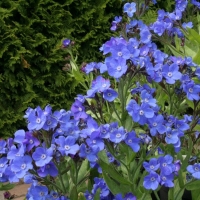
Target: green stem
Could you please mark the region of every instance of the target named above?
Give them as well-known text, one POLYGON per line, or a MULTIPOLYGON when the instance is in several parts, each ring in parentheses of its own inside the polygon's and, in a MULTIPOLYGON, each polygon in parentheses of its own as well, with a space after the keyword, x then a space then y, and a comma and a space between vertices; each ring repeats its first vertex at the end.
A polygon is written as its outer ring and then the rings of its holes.
POLYGON ((121 123, 122 125, 122 121, 115 107, 115 104, 113 103, 109 104, 112 106, 113 110, 121 123))
POLYGON ((153 191, 154 194, 157 200, 161 200, 160 199, 156 191, 153 191))
POLYGON ((55 162, 55 164, 58 170, 58 174, 60 182, 61 182, 62 187, 62 191, 63 193, 67 193, 63 180, 62 176, 60 172, 59 166, 57 162, 55 162))
POLYGON ((146 195, 148 194, 144 193, 141 199, 142 200, 146 200, 146 195))
POLYGON ((174 200, 174 188, 170 188, 168 194, 168 200, 174 200))

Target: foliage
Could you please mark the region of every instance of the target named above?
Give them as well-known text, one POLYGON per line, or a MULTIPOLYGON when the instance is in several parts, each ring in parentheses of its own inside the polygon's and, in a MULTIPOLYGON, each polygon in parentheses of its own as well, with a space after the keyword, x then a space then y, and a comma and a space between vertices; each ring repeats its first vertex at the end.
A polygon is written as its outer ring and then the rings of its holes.
POLYGON ((51 104, 55 108, 68 108, 75 94, 78 82, 74 81, 68 74, 68 72, 62 70, 66 61, 64 59, 67 53, 60 49, 61 45, 61 40, 66 37, 70 37, 77 44, 73 51, 79 52, 79 58, 78 63, 99 58, 98 49, 104 40, 110 36, 109 26, 110 26, 109 20, 119 11, 120 5, 120 0, 104 1, 105 0, 93 1, 87 0, 81 1, 77 0, 73 1, 53 0, 21 0, 17 1, 11 0, 0 1, 0 29, 1 33, 0 40, 0 86, 1 90, 0 107, 0 127, 1 137, 6 137, 16 130, 25 126, 25 122, 22 119, 23 114, 27 107, 31 106, 51 104), (111 12, 114 7, 115 11, 111 12))

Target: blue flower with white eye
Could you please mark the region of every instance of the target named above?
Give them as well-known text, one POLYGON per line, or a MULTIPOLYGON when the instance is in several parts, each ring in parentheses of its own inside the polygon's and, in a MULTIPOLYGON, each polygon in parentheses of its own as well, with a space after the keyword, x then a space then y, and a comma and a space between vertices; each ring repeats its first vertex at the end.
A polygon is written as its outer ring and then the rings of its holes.
POLYGON ((170 66, 166 64, 163 67, 162 72, 163 70, 163 75, 165 78, 167 83, 170 84, 174 84, 176 80, 180 80, 182 76, 182 75, 178 70, 179 68, 177 64, 171 64, 170 66))
POLYGON ((200 163, 195 163, 194 165, 190 165, 187 167, 187 171, 192 174, 193 177, 197 179, 200 179, 200 163))
POLYGON ((33 160, 35 160, 35 164, 39 167, 42 167, 49 163, 52 160, 53 156, 52 158, 53 152, 53 148, 49 147, 51 148, 47 149, 42 147, 37 147, 35 151, 32 155, 33 160))
POLYGON ((23 178, 25 176, 28 171, 28 170, 33 168, 32 162, 32 158, 30 156, 26 155, 22 157, 18 157, 14 159, 11 165, 11 170, 15 173, 18 178, 23 178))
POLYGON ((72 154, 70 155, 75 155, 79 149, 79 145, 74 143, 77 141, 75 140, 77 139, 71 136, 67 136, 66 139, 64 136, 60 136, 57 140, 56 138, 56 142, 59 146, 58 149, 61 153, 63 155, 67 155, 72 154))
POLYGON ((119 78, 124 74, 125 74, 127 70, 126 59, 125 59, 121 57, 117 59, 108 59, 106 60, 106 64, 108 68, 108 74, 113 77, 115 78, 119 78))
POLYGON ((123 8, 123 12, 126 13, 127 13, 128 17, 133 17, 133 15, 136 11, 136 3, 132 2, 133 3, 126 3, 123 8))
POLYGON ((157 162, 159 161, 155 158, 153 158, 148 162, 143 162, 143 167, 144 167, 146 171, 150 172, 154 172, 159 169, 160 165, 161 164, 157 162))
POLYGON ((143 187, 144 186, 148 191, 149 189, 156 190, 158 188, 160 181, 160 177, 157 173, 153 172, 150 173, 150 174, 144 177, 143 187))
POLYGON ((118 93, 116 91, 110 88, 106 90, 103 92, 103 98, 109 102, 115 101, 114 100, 116 97, 117 99, 118 93))
POLYGON ((125 143, 129 146, 131 147, 131 148, 134 152, 138 152, 140 148, 140 138, 137 137, 135 132, 134 131, 130 131, 132 132, 127 133, 127 135, 125 139, 125 143))

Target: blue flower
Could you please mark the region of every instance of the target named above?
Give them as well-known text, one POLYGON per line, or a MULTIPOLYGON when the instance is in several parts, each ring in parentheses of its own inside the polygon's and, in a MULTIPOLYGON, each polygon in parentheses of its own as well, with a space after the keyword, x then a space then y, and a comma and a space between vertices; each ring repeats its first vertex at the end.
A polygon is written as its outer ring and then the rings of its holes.
POLYGON ((79 145, 74 143, 76 142, 76 139, 75 138, 71 136, 67 136, 66 139, 64 136, 60 136, 57 140, 56 138, 56 142, 59 146, 58 149, 61 153, 62 155, 66 154, 64 155, 70 155, 68 154, 75 155, 79 149, 79 145))
POLYGON ((148 119, 148 123, 150 130, 151 135, 154 136, 158 133, 162 134, 166 132, 166 127, 162 124, 164 123, 164 119, 162 115, 157 115, 150 119, 148 119))
POLYGON ((108 139, 110 136, 110 125, 108 124, 103 124, 105 125, 100 125, 100 137, 103 138, 108 139))
POLYGON ((183 90, 186 94, 188 99, 192 101, 195 100, 199 100, 200 98, 199 93, 200 95, 200 85, 195 84, 192 80, 191 82, 187 83, 186 82, 183 86, 183 90))
POLYGON ((76 100, 75 101, 72 105, 71 107, 71 111, 73 115, 75 120, 84 119, 86 119, 88 116, 85 111, 85 108, 80 101, 76 100))
POLYGON ((58 174, 58 170, 53 162, 51 162, 45 165, 46 166, 40 167, 37 171, 38 175, 41 177, 47 177, 45 176, 49 175, 53 177, 56 177, 58 174))
POLYGON ((25 149, 23 145, 17 146, 17 147, 14 145, 12 145, 8 153, 7 154, 7 158, 10 159, 15 159, 17 157, 23 157, 25 152, 25 149))
POLYGON ((174 183, 173 182, 174 178, 174 174, 173 173, 168 175, 166 175, 162 173, 160 175, 160 184, 165 186, 166 187, 174 187, 174 183))
POLYGON ((6 141, 4 140, 0 140, 0 154, 2 154, 6 153, 7 150, 6 145, 6 141))
POLYGON ((28 170, 33 168, 32 162, 32 158, 30 156, 26 155, 23 157, 19 157, 14 159, 11 165, 11 169, 14 173, 15 171, 16 176, 19 178, 23 178, 27 172, 28 170))
POLYGON ((129 115, 132 117, 133 121, 137 122, 142 125, 144 125, 147 121, 147 119, 152 118, 154 116, 154 112, 152 108, 150 108, 150 106, 146 103, 142 103, 142 105, 140 106, 137 104, 135 100, 130 100, 129 104, 127 105, 126 110, 127 110, 129 115))
POLYGON ((30 197, 26 199, 35 200, 33 199, 42 200, 46 200, 46 198, 48 194, 48 188, 45 186, 35 185, 37 186, 32 185, 28 191, 28 192, 27 196, 30 197))
POLYGON ((119 78, 124 74, 125 74, 127 70, 126 59, 125 59, 121 57, 117 59, 112 59, 106 60, 106 63, 108 67, 108 74, 113 77, 115 78, 119 78))
POLYGON ((193 177, 197 179, 200 179, 200 163, 195 163, 194 165, 190 165, 187 167, 187 171, 192 174, 193 177))
POLYGON ((174 84, 176 80, 180 80, 182 76, 182 74, 177 70, 179 69, 178 65, 174 64, 171 64, 170 66, 166 64, 163 67, 163 75, 165 78, 167 83, 172 84, 174 84))
POLYGON ((173 171, 174 173, 175 168, 174 164, 172 163, 173 161, 173 157, 171 155, 167 155, 163 157, 160 157, 158 160, 159 164, 160 162, 160 167, 161 173, 165 175, 170 175, 173 171))
POLYGON ((112 22, 112 26, 111 26, 110 30, 115 31, 117 30, 117 26, 119 22, 120 23, 122 19, 122 17, 120 16, 118 17, 117 15, 112 22))
POLYGON ((147 90, 142 90, 141 95, 141 100, 142 98, 141 102, 144 103, 146 103, 151 106, 154 107, 158 104, 156 104, 156 99, 152 97, 153 96, 146 91, 147 90))
POLYGON ((149 189, 156 190, 158 188, 160 180, 160 176, 156 173, 155 172, 151 172, 150 174, 144 177, 143 187, 144 186, 148 191, 149 189))
POLYGON ((95 69, 96 69, 97 62, 96 64, 96 62, 92 62, 88 64, 84 67, 84 71, 87 75, 88 74, 94 70, 95 69))
POLYGON ((38 106, 35 110, 32 110, 28 117, 28 129, 31 130, 38 130, 42 129, 42 128, 46 121, 46 116, 42 109, 38 106))
POLYGON ((19 143, 19 144, 23 143, 23 142, 25 138, 25 131, 23 130, 20 130, 16 131, 14 135, 15 135, 14 142, 19 143))
POLYGON ((86 128, 81 130, 80 135, 81 137, 86 138, 86 137, 91 135, 93 133, 91 132, 98 131, 99 126, 98 125, 96 121, 91 117, 88 117, 87 122, 87 126, 86 128))
POLYGON ((110 88, 106 90, 103 92, 103 98, 108 101, 110 102, 114 101, 115 98, 117 98, 118 94, 116 91, 110 88))
POLYGON ((157 162, 159 161, 155 158, 153 158, 148 162, 143 162, 143 167, 144 167, 146 171, 150 172, 154 172, 159 169, 160 165, 161 164, 157 162))
POLYGON ((40 143, 40 142, 36 137, 35 138, 31 132, 26 132, 24 144, 26 145, 26 151, 29 152, 33 147, 37 147, 40 143))
POLYGON ((92 82, 91 90, 90 88, 87 92, 87 97, 94 97, 94 96, 98 91, 98 93, 103 92, 108 89, 109 89, 110 85, 110 80, 106 79, 105 79, 101 76, 99 76, 94 80, 92 82))
POLYGON ((177 9, 181 11, 181 12, 185 11, 186 7, 187 7, 188 1, 186 0, 176 0, 175 3, 176 1, 175 8, 176 9, 177 9))
POLYGON ((127 133, 127 135, 125 139, 125 143, 129 146, 131 147, 131 148, 134 152, 138 152, 140 148, 140 144, 139 146, 140 142, 140 138, 137 137, 135 132, 134 131, 130 131, 132 132, 127 133))
POLYGON ((100 135, 99 132, 93 132, 90 137, 91 138, 87 138, 86 141, 87 145, 91 147, 92 146, 96 146, 94 145, 98 146, 100 151, 102 151, 103 150, 105 145, 104 146, 104 141, 98 136, 100 135))
POLYGON ((175 130, 170 130, 172 129, 168 127, 166 133, 166 135, 165 140, 167 144, 176 144, 179 140, 179 132, 175 130))
POLYGON ((118 129, 111 132, 110 137, 109 139, 111 139, 109 140, 115 143, 119 143, 125 139, 126 133, 123 127, 122 127, 118 128, 118 129))
POLYGON ((0 170, 1 172, 5 171, 5 170, 8 165, 7 162, 8 164, 8 159, 5 157, 1 157, 0 160, 0 170))
POLYGON ((70 39, 64 39, 62 43, 63 47, 68 47, 69 46, 71 42, 70 39))
POLYGON ((123 12, 126 13, 127 13, 128 17, 133 17, 133 15, 136 11, 136 5, 133 1, 132 3, 126 3, 123 8, 123 12))
POLYGON ((193 23, 191 22, 185 23, 185 21, 182 25, 182 26, 184 29, 191 28, 193 27, 193 23))
POLYGON ((89 161, 92 162, 96 162, 98 160, 97 155, 99 151, 99 147, 95 146, 97 145, 90 147, 87 148, 85 144, 82 143, 80 147, 79 155, 81 158, 85 158, 89 161))
POLYGON ((53 153, 53 149, 51 147, 48 149, 41 147, 37 147, 35 151, 32 155, 32 157, 35 161, 35 163, 38 167, 42 167, 49 163, 52 160, 53 156, 52 158, 53 153))

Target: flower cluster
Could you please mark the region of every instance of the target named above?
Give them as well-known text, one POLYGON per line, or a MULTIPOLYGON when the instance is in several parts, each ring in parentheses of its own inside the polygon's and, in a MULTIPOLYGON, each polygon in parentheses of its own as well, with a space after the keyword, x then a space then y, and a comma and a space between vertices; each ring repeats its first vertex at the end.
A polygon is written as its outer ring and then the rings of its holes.
POLYGON ((173 184, 174 176, 175 175, 179 174, 177 173, 180 168, 180 162, 178 161, 175 162, 177 163, 173 163, 173 157, 170 155, 164 155, 166 156, 162 156, 157 159, 156 158, 152 158, 149 162, 145 162, 144 161, 143 166, 148 173, 149 171, 149 175, 145 176, 143 185, 146 189, 150 189, 155 190, 158 188, 159 184, 164 186, 167 187, 174 187, 174 182, 173 184), (159 174, 155 172, 159 171, 159 174))
MULTIPOLYGON (((123 8, 126 19, 124 21, 121 16, 115 18, 112 24, 111 31, 121 30, 120 36, 112 38, 99 48, 105 57, 103 62, 93 62, 84 66, 80 75, 84 81, 89 76, 94 77, 84 95, 77 95, 74 102, 69 110, 52 111, 51 106, 32 108, 28 108, 24 116, 27 121, 27 131, 21 130, 16 131, 13 138, 5 140, 0 140, 0 182, 17 182, 23 177, 25 183, 32 183, 27 195, 27 200, 40 199, 55 199, 62 200, 83 198, 90 199, 114 200, 145 199, 145 195, 149 195, 149 190, 157 190, 160 185, 170 188, 175 186, 174 178, 176 180, 180 167, 183 172, 187 171, 195 178, 200 180, 200 167, 198 162, 193 165, 189 164, 190 154, 193 154, 192 148, 197 144, 199 137, 198 125, 200 122, 199 109, 198 105, 200 101, 200 67, 192 61, 191 57, 179 57, 171 56, 160 50, 152 38, 167 35, 171 37, 175 34, 182 37, 183 33, 177 26, 177 21, 180 21, 188 3, 186 0, 176 0, 175 11, 171 13, 162 10, 158 11, 158 20, 149 26, 139 19, 133 19, 135 15, 148 6, 134 3, 126 3, 123 8), (186 159, 178 160, 185 148, 186 159), (185 110, 192 107, 193 112, 189 114, 185 110), (142 7, 136 13, 136 7, 142 7), (145 192, 141 191, 141 186, 145 188, 145 192)), ((63 47, 67 48, 72 43, 67 38, 63 43, 63 47)), ((180 25, 183 28, 190 27, 190 23, 180 25)))

